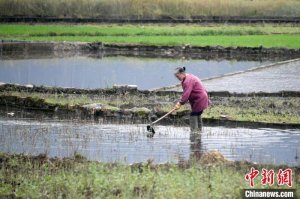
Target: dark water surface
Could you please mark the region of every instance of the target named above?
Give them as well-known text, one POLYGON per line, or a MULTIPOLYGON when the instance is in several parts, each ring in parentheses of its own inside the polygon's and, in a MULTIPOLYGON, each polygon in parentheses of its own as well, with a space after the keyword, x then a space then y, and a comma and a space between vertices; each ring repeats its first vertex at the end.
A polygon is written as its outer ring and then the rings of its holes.
POLYGON ((287 164, 293 166, 300 165, 300 130, 260 129, 235 128, 215 127, 205 127, 201 137, 190 135, 189 127, 159 126, 155 127, 157 132, 153 139, 147 138, 146 125, 124 125, 69 122, 45 121, 42 122, 34 120, 22 119, 14 119, 0 118, 0 151, 12 153, 23 153, 37 155, 41 153, 45 153, 52 157, 68 157, 78 153, 84 156, 90 160, 95 160, 105 162, 118 162, 129 163, 142 162, 152 159, 156 163, 177 162, 181 160, 187 160, 191 158, 200 158, 204 151, 216 150, 220 152, 229 160, 246 160, 259 163, 282 164, 287 164))
POLYGON ((0 59, 0 82, 22 84, 28 84, 63 87, 88 88, 92 89, 97 88, 105 88, 113 86, 115 84, 126 84, 137 85, 139 89, 150 89, 173 85, 178 83, 173 74, 174 70, 177 66, 186 66, 189 72, 198 75, 201 79, 221 75, 228 73, 245 70, 257 66, 272 62, 267 60, 262 62, 256 61, 204 60, 197 60, 195 59, 189 60, 165 58, 155 58, 127 57, 121 56, 97 58, 78 56, 77 57, 30 59, 0 59))

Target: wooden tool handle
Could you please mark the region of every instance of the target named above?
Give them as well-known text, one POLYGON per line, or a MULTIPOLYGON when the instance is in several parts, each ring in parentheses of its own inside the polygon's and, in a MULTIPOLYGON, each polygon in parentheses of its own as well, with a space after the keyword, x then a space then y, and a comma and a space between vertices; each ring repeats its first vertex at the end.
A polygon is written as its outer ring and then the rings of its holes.
POLYGON ((150 124, 154 124, 158 122, 170 114, 176 110, 176 108, 173 108, 173 109, 160 118, 150 124))

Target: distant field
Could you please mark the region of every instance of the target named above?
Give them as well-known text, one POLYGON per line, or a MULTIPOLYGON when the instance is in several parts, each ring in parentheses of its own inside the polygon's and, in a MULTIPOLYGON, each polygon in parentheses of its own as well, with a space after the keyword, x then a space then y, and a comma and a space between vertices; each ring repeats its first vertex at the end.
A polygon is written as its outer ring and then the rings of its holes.
POLYGON ((91 24, 87 25, 54 24, 50 25, 40 24, 35 25, 21 24, 8 24, 10 25, 0 24, 0 36, 72 36, 203 36, 226 35, 260 35, 283 34, 300 34, 300 26, 290 25, 280 25, 272 24, 260 25, 262 24, 254 25, 211 25, 194 25, 196 24, 188 25, 180 24, 176 25, 164 24, 158 24, 132 25, 128 24, 124 25, 112 24, 95 25, 91 24))
POLYGON ((272 47, 300 48, 300 26, 286 25, 242 25, 208 25, 204 26, 194 25, 171 25, 167 24, 149 25, 121 25, 115 24, 93 25, 94 24, 84 25, 57 24, 47 25, 40 24, 36 25, 16 24, 12 25, 0 24, 0 39, 30 40, 33 41, 70 41, 93 42, 116 43, 142 44, 153 45, 178 45, 189 44, 195 46, 240 46, 253 47, 262 46, 267 48, 272 47))
POLYGON ((80 18, 91 17, 115 17, 128 18, 132 17, 139 18, 149 18, 153 19, 163 17, 181 17, 187 19, 191 18, 193 16, 243 16, 247 17, 252 16, 290 16, 300 16, 300 0, 208 0, 210 1, 204 0, 53 0, 49 1, 41 0, 0 0, 0 14, 3 16, 31 16, 66 17, 80 18))

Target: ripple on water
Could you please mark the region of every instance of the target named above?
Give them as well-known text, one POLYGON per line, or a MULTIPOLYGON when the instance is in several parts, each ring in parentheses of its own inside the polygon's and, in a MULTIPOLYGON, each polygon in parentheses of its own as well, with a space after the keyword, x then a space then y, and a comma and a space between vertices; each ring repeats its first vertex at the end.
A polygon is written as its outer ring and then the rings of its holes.
POLYGON ((107 162, 123 162, 128 163, 143 162, 149 159, 153 159, 155 163, 176 162, 183 160, 187 160, 192 157, 200 158, 203 152, 211 150, 219 150, 228 160, 246 160, 261 163, 286 164, 295 166, 300 164, 299 158, 300 150, 300 129, 291 130, 269 129, 225 128, 226 127, 204 127, 201 137, 191 135, 188 127, 160 126, 155 127, 157 132, 153 139, 147 138, 146 125, 126 125, 104 124, 94 124, 67 122, 40 122, 33 120, 0 120, 0 121, 0 150, 5 152, 16 153, 25 153, 34 155, 45 153, 52 157, 68 157, 78 153, 92 160, 107 162))

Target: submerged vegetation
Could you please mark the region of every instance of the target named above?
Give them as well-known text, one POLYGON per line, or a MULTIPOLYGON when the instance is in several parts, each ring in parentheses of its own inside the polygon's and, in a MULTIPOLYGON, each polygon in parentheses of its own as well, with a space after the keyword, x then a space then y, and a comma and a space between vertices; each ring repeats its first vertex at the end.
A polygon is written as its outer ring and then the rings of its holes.
MULTIPOLYGON (((242 189, 249 188, 249 183, 244 178, 245 174, 250 172, 251 164, 244 162, 238 162, 234 163, 221 161, 207 161, 207 157, 203 159, 175 164, 154 165, 150 162, 131 165, 125 165, 117 163, 113 164, 86 161, 81 155, 76 155, 74 159, 66 159, 48 158, 44 155, 37 156, 33 157, 24 155, 11 155, 0 153, 0 195, 9 197, 36 198, 134 198, 242 198, 242 189)), ((300 182, 297 176, 297 169, 293 168, 293 189, 297 189, 297 194, 300 194, 300 182)), ((255 181, 255 188, 265 188, 269 185, 261 185, 258 177, 255 181)), ((288 189, 287 184, 280 187, 275 184, 269 188, 281 188, 288 189)), ((274 166, 268 165, 263 168, 277 170, 274 166)), ((259 170, 264 166, 255 164, 255 168, 259 170)))
POLYGON ((288 24, 282 25, 275 24, 237 25, 182 25, 184 24, 175 25, 159 24, 155 25, 151 24, 137 25, 120 25, 116 24, 88 25, 72 25, 60 24, 44 25, 40 24, 36 25, 17 24, 0 24, 0 39, 7 40, 51 41, 68 41, 118 43, 136 44, 157 45, 182 45, 189 44, 195 46, 216 46, 233 47, 237 46, 256 47, 262 46, 269 47, 300 48, 300 38, 298 35, 300 32, 300 26, 288 24))
POLYGON ((297 0, 262 0, 212 0, 208 1, 204 0, 120 0, 54 0, 50 1, 38 0, 0 0, 0 8, 2 16, 31 16, 54 17, 71 17, 75 18, 98 17, 113 18, 117 17, 122 18, 129 18, 133 17, 138 18, 152 18, 152 19, 164 17, 174 18, 179 17, 188 19, 194 16, 264 16, 300 16, 300 2, 297 0))

